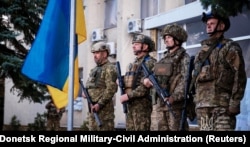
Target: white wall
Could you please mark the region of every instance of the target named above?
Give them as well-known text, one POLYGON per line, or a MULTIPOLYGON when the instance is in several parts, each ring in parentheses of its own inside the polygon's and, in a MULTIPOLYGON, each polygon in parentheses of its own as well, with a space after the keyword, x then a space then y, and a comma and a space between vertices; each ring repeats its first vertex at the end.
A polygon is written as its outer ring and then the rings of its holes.
POLYGON ((13 85, 12 80, 8 79, 5 79, 5 93, 4 98, 5 96, 4 105, 4 125, 9 125, 12 117, 15 115, 17 116, 17 120, 20 120, 21 125, 28 125, 28 123, 34 123, 34 119, 37 115, 37 113, 43 114, 46 111, 45 106, 46 103, 41 104, 33 103, 28 102, 30 101, 24 100, 20 102, 19 101, 20 99, 21 98, 17 97, 17 93, 15 91, 14 93, 10 92, 10 90, 13 85))

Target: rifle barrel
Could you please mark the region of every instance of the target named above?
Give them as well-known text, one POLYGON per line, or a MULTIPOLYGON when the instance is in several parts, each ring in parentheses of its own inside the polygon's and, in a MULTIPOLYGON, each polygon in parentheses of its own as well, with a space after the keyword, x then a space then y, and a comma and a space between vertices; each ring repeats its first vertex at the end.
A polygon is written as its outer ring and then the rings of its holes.
POLYGON ((166 101, 165 102, 165 98, 170 96, 169 92, 166 90, 162 89, 158 83, 157 79, 155 78, 153 74, 149 71, 144 62, 142 62, 142 66, 144 73, 145 76, 149 78, 149 79, 152 83, 154 88, 155 88, 158 95, 164 102, 165 104, 169 109, 169 110, 174 117, 176 116, 172 109, 171 105, 166 101))
MULTIPOLYGON (((89 105, 93 105, 93 103, 89 95, 87 90, 82 83, 80 79, 79 78, 79 82, 85 95, 87 100, 89 104, 89 105)), ((96 122, 100 128, 102 125, 102 123, 97 113, 98 112, 93 111, 93 112, 96 122)))
MULTIPOLYGON (((116 63, 117 73, 117 75, 119 83, 119 87, 120 89, 121 95, 125 94, 124 83, 123 79, 122 78, 120 66, 120 64, 118 60, 116 63)), ((121 105, 123 105, 123 111, 126 115, 127 113, 127 102, 125 102, 121 105)))

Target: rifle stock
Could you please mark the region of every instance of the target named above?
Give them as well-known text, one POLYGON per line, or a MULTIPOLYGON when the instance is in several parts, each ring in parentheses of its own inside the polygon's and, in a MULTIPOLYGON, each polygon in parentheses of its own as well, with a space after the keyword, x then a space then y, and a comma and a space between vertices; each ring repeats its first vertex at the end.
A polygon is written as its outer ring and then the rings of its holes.
MULTIPOLYGON (((79 82, 85 95, 89 105, 93 105, 93 103, 86 88, 85 88, 80 79, 79 78, 79 82)), ((102 125, 102 123, 97 113, 98 112, 93 112, 96 122, 100 128, 102 125)), ((89 108, 90 113, 91 111, 90 106, 89 108)))
MULTIPOLYGON (((121 94, 121 95, 125 94, 124 82, 121 74, 120 64, 118 60, 116 63, 117 73, 117 77, 119 82, 119 86, 121 94)), ((126 115, 127 111, 127 102, 125 102, 121 105, 123 105, 123 111, 126 115)))
POLYGON ((175 117, 175 113, 174 113, 170 104, 166 101, 165 102, 165 98, 170 96, 169 92, 166 90, 162 89, 158 83, 157 79, 155 78, 153 74, 149 71, 144 62, 142 62, 142 66, 143 70, 145 76, 148 77, 151 82, 152 82, 153 86, 155 89, 158 95, 165 103, 165 104, 169 109, 169 110, 174 117, 175 117))
POLYGON ((185 125, 187 118, 187 106, 189 102, 187 101, 193 100, 193 98, 192 93, 189 92, 191 80, 192 78, 192 71, 194 68, 194 61, 195 57, 193 55, 192 57, 191 55, 190 60, 188 67, 188 71, 186 76, 185 89, 185 95, 184 99, 185 99, 182 112, 181 117, 180 131, 185 131, 185 125))

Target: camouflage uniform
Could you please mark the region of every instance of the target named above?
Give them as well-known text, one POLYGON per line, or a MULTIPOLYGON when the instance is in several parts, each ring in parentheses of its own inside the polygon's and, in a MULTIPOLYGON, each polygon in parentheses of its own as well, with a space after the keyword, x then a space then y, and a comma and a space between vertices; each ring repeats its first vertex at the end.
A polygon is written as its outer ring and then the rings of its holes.
MULTIPOLYGON (((141 66, 141 62, 145 62, 145 64, 148 68, 151 71, 153 67, 156 60, 153 58, 148 54, 140 58, 136 58, 134 62, 129 64, 126 71, 124 78, 125 90, 129 98, 128 104, 127 105, 128 111, 126 119, 126 130, 129 131, 150 131, 151 121, 152 105, 150 93, 150 88, 147 88, 143 85, 142 80, 144 76, 141 66)), ((143 41, 140 43, 148 43, 152 45, 151 50, 153 50, 154 46, 153 41, 147 36, 142 35, 138 35, 136 39, 136 36, 133 41, 134 42, 143 41), (142 40, 146 38, 148 42, 142 40)))
POLYGON ((58 109, 56 107, 53 103, 53 101, 51 101, 47 104, 45 105, 47 106, 45 106, 48 111, 47 114, 47 129, 45 130, 50 131, 59 131, 60 127, 60 122, 63 112, 65 112, 65 109, 64 108, 58 109))
MULTIPOLYGON (((170 112, 169 107, 168 108, 162 99, 157 96, 156 104, 156 108, 157 114, 156 112, 158 123, 158 129, 156 130, 163 131, 179 131, 182 117, 182 109, 184 105, 185 84, 186 78, 185 80, 187 74, 190 57, 186 52, 186 50, 180 45, 178 49, 170 53, 169 50, 165 53, 163 58, 156 63, 154 67, 154 74, 161 88, 166 89, 174 99, 174 101, 171 105, 172 112, 170 112), (173 116, 172 111, 174 114, 173 116)), ((167 25, 164 29, 162 35, 164 40, 166 35, 170 35, 175 39, 179 40, 181 43, 186 41, 187 37, 185 30, 178 25, 174 24, 175 25, 167 25)), ((188 124, 185 118, 185 130, 188 130, 188 124)))
MULTIPOLYGON (((236 121, 236 115, 240 113, 240 102, 243 97, 245 89, 246 83, 246 78, 245 65, 241 49, 238 43, 234 42, 229 39, 225 39, 222 34, 221 38, 214 39, 210 38, 205 40, 201 42, 202 47, 198 53, 195 58, 195 72, 192 73, 199 73, 195 82, 196 92, 195 98, 197 117, 198 123, 200 130, 221 131, 231 131, 235 129, 236 121), (208 57, 207 61, 202 66, 200 71, 198 71, 199 62, 203 57, 208 50, 219 39, 220 40, 216 47, 212 51, 208 57), (230 108, 235 109, 234 113, 230 113, 230 108)), ((230 25, 229 20, 230 19, 226 19, 226 28, 224 31, 228 29, 230 25)), ((209 17, 214 17, 220 19, 220 16, 208 16, 204 14, 206 21, 209 17)))
MULTIPOLYGON (((99 117, 102 122, 102 126, 98 127, 94 117, 93 113, 90 113, 89 118, 89 127, 90 131, 114 131, 114 110, 113 97, 117 90, 117 86, 116 81, 117 77, 115 65, 113 64, 107 59, 104 64, 100 65, 98 65, 92 69, 91 70, 89 74, 89 77, 86 84, 86 87, 88 90, 89 95, 93 102, 94 103, 98 103, 101 107, 101 109, 97 112, 99 117)), ((99 46, 103 44, 102 42, 99 44, 95 44, 97 45, 93 47, 92 52, 104 49, 109 51, 109 48, 99 48, 101 47, 99 46)))

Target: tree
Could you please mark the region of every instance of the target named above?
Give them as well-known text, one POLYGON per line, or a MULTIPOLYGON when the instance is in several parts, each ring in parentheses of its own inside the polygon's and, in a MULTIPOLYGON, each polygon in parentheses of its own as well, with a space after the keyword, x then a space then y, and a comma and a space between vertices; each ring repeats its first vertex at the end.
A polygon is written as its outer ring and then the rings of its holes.
POLYGON ((237 16, 240 12, 241 14, 244 9, 250 9, 250 0, 200 0, 201 3, 204 9, 208 10, 207 9, 211 6, 211 10, 216 10, 219 15, 226 17, 233 16, 237 16))
POLYGON ((39 28, 48 0, 0 0, 0 22, 1 20, 0 29, 0 78, 11 78, 14 84, 15 85, 11 88, 11 92, 16 92, 20 98, 20 100, 27 99, 31 102, 41 102, 49 98, 48 92, 46 86, 31 80, 23 75, 21 72, 22 65, 32 43, 39 28))

